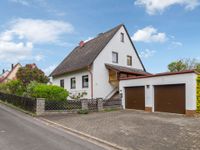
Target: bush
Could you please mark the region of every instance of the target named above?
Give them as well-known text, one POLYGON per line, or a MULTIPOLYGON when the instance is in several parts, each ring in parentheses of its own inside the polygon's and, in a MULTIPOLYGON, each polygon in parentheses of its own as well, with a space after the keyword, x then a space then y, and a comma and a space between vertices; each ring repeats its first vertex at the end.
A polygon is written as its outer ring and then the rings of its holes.
POLYGON ((79 109, 77 113, 80 114, 88 114, 89 112, 89 110, 85 109, 80 109, 80 111, 79 109))
POLYGON ((12 80, 6 83, 6 84, 8 91, 7 89, 7 93, 13 94, 16 95, 21 96, 25 90, 25 89, 22 84, 19 80, 12 80))
POLYGON ((36 82, 32 82, 28 85, 27 90, 28 91, 24 94, 30 97, 39 98, 44 98, 48 100, 55 100, 62 101, 66 100, 68 96, 68 92, 64 89, 61 87, 53 85, 49 85, 37 83, 36 82))
POLYGON ((9 91, 8 87, 6 83, 0 83, 0 92, 5 93, 9 93, 9 91))
POLYGON ((197 94, 196 92, 197 96, 197 112, 200 112, 200 74, 197 78, 197 94))

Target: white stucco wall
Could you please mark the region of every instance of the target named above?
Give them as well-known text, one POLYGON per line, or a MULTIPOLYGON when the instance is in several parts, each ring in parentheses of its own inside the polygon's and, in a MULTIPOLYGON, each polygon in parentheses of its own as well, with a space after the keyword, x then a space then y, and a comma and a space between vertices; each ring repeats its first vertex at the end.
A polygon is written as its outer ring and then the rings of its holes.
POLYGON ((54 78, 53 77, 52 83, 55 85, 60 86, 60 80, 64 79, 64 88, 68 90, 71 94, 72 93, 87 92, 87 96, 86 94, 83 98, 91 98, 91 84, 90 86, 91 81, 91 77, 88 71, 87 70, 83 70, 83 71, 76 72, 68 74, 54 78), (85 76, 83 75, 88 75, 89 79, 89 87, 87 88, 82 88, 82 76, 85 76), (71 85, 70 81, 74 76, 76 79, 76 89, 71 89, 71 85))
POLYGON ((185 84, 186 90, 186 110, 196 110, 196 81, 197 75, 194 73, 189 73, 185 74, 181 74, 164 76, 151 77, 147 78, 142 78, 126 80, 121 80, 120 83, 120 91, 122 94, 123 95, 122 100, 123 107, 125 110, 125 87, 141 86, 145 86, 145 107, 152 107, 153 112, 154 110, 154 85, 158 85, 175 84, 185 84), (151 86, 147 89, 146 85, 150 85, 151 86))
POLYGON ((125 31, 124 27, 121 27, 104 49, 98 56, 94 62, 93 65, 94 92, 94 97, 100 97, 104 98, 111 92, 112 92, 115 87, 112 86, 109 82, 109 76, 108 71, 105 66, 105 63, 123 66, 128 67, 129 67, 131 66, 127 66, 127 55, 133 56, 132 57, 132 65, 131 67, 136 68, 139 69, 143 69, 143 68, 128 37, 128 36, 125 31), (112 63, 112 53, 113 51, 118 53, 118 63, 112 63), (120 39, 120 34, 121 32, 124 33, 124 42, 121 42, 120 39))

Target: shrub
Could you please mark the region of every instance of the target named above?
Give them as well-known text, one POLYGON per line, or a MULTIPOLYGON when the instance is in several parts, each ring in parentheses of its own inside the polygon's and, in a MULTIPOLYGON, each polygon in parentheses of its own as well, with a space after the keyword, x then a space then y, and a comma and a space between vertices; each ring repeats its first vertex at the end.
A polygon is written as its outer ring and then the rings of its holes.
POLYGON ((89 112, 89 110, 85 109, 79 109, 77 113, 80 114, 88 114, 89 112))
POLYGON ((196 92, 197 96, 197 112, 200 112, 200 74, 197 78, 197 94, 196 92))
POLYGON ((62 101, 66 100, 68 96, 68 92, 64 89, 61 87, 53 85, 49 85, 37 83, 36 82, 32 82, 28 85, 26 95, 30 96, 28 97, 40 98, 44 98, 48 100, 55 100, 62 101))
POLYGON ((0 92, 5 93, 9 93, 9 91, 8 87, 6 83, 0 83, 0 92))
POLYGON ((18 80, 12 80, 7 83, 6 84, 8 88, 8 90, 10 94, 14 94, 20 96, 22 95, 25 89, 22 84, 23 83, 18 80))

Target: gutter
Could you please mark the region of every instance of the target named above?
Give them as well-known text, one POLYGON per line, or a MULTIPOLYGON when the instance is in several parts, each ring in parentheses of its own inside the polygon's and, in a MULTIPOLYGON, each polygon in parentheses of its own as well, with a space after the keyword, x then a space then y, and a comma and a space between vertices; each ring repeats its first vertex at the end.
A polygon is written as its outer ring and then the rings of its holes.
POLYGON ((90 74, 91 80, 91 99, 93 99, 93 74, 91 70, 91 66, 88 66, 88 70, 90 74))

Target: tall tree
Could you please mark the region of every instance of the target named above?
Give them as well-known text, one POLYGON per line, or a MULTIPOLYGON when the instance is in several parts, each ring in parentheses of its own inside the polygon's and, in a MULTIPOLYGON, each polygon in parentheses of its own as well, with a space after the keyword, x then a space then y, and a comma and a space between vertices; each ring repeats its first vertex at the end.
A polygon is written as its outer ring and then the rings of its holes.
POLYGON ((24 85, 26 86, 27 85, 32 81, 36 81, 40 83, 47 83, 49 80, 49 78, 45 75, 43 71, 38 68, 35 64, 28 64, 24 67, 22 67, 18 70, 17 75, 17 79, 21 81, 23 84, 24 85))

